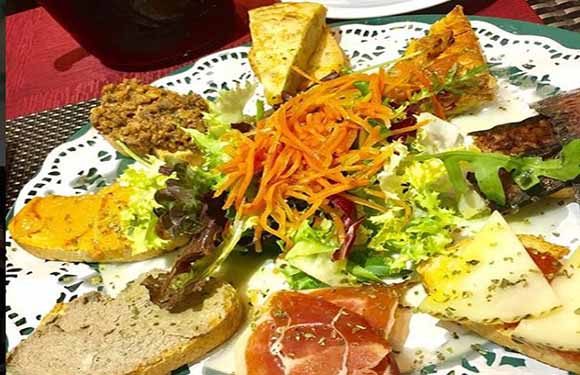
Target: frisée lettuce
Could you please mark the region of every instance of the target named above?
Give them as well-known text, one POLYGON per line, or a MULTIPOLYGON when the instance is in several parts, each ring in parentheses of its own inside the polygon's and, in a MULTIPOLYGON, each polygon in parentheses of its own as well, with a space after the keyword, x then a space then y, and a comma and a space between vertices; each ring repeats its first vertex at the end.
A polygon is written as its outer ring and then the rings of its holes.
POLYGON ((465 149, 465 140, 455 126, 429 114, 421 114, 417 120, 429 122, 420 129, 414 142, 408 146, 395 141, 389 145, 393 156, 378 176, 378 184, 385 195, 386 211, 368 217, 364 224, 364 229, 370 231, 368 244, 352 254, 349 265, 349 271, 358 278, 376 281, 385 278, 401 275, 415 268, 417 264, 444 251, 454 240, 454 234, 465 219, 479 215, 487 210, 485 204, 474 191, 468 190, 456 194, 448 177, 444 162, 437 159, 417 160, 417 156, 425 152, 438 152, 457 149, 465 149))
POLYGON ((244 109, 250 99, 253 95, 255 90, 255 85, 248 82, 243 86, 239 86, 232 90, 224 90, 220 91, 215 101, 209 103, 209 111, 204 114, 204 121, 207 127, 207 132, 201 132, 195 129, 183 128, 186 133, 190 135, 192 139, 202 152, 204 156, 204 161, 201 169, 207 173, 213 180, 213 187, 217 186, 223 180, 224 176, 216 170, 218 167, 228 161, 230 157, 224 150, 229 143, 223 136, 232 131, 231 125, 237 123, 252 121, 252 118, 244 114, 244 109))
MULTIPOLYGON (((441 197, 441 191, 446 191, 445 168, 441 162, 432 160, 427 162, 420 162, 412 161, 407 165, 402 165, 395 174, 381 176, 381 186, 398 187, 388 192, 398 196, 386 202, 391 205, 389 211, 368 218, 368 226, 375 231, 368 245, 371 250, 371 265, 374 261, 376 271, 376 256, 383 257, 384 264, 381 272, 376 272, 379 277, 396 275, 407 269, 411 268, 419 262, 443 251, 453 240, 451 233, 457 228, 459 215, 451 208, 446 208, 441 197)), ((369 266, 368 259, 363 265, 369 266)))
MULTIPOLYGON (((292 266, 296 268, 318 281, 331 286, 335 286, 347 284, 353 281, 353 277, 347 272, 347 260, 333 261, 331 255, 340 245, 339 245, 332 221, 324 219, 315 228, 309 222, 305 221, 296 231, 292 237, 293 245, 291 249, 286 253, 285 260, 292 266)), ((293 279, 289 277, 289 282, 293 279)), ((288 277, 288 273, 284 273, 288 277)))
MULTIPOLYGON (((455 235, 465 220, 488 211, 485 202, 471 189, 458 194, 454 191, 444 163, 438 159, 418 160, 417 156, 429 152, 442 152, 448 150, 465 150, 465 140, 456 127, 431 115, 420 115, 418 120, 428 122, 418 133, 414 142, 408 145, 395 141, 385 146, 383 151, 392 155, 376 178, 375 184, 384 194, 385 211, 367 210, 359 212, 366 217, 363 223, 358 229, 354 248, 346 262, 332 261, 331 255, 340 245, 337 241, 332 221, 323 219, 314 227, 308 223, 303 223, 293 236, 294 245, 286 254, 285 259, 293 267, 307 275, 332 286, 346 284, 356 281, 380 281, 386 278, 401 276, 413 270, 421 262, 441 253, 453 243, 455 235)), ((292 277, 297 278, 300 273, 292 273, 292 277)))
POLYGON ((133 254, 137 254, 166 246, 170 242, 160 238, 155 231, 157 220, 154 209, 161 206, 156 201, 154 197, 156 192, 165 187, 167 181, 170 177, 159 173, 159 168, 164 164, 161 160, 150 158, 151 165, 145 165, 137 163, 128 166, 119 178, 120 186, 131 187, 133 191, 128 203, 128 207, 121 212, 120 217, 120 224, 124 234, 131 242, 133 254))

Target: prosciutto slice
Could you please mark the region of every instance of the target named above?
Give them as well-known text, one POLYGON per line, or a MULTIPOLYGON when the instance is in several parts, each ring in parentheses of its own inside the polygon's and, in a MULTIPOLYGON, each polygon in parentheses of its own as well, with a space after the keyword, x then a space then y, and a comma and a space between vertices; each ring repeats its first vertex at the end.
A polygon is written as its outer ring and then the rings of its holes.
MULTIPOLYGON (((365 288, 330 289, 308 294, 288 291, 279 292, 270 299, 268 314, 258 325, 248 340, 245 355, 247 375, 399 375, 398 369, 391 355, 391 347, 384 338, 387 323, 378 319, 367 319, 358 313, 378 312, 379 303, 369 296, 384 297, 383 294, 362 292, 365 288), (355 301, 357 290, 360 301, 355 301)), ((396 299, 389 293, 389 301, 384 302, 390 314, 392 304, 396 304, 396 299)))
POLYGON ((394 317, 395 311, 398 305, 398 294, 395 288, 377 285, 369 285, 371 286, 357 287, 325 288, 316 290, 309 294, 320 297, 327 301, 360 315, 368 321, 369 325, 383 335, 383 337, 388 337, 394 323, 394 317))

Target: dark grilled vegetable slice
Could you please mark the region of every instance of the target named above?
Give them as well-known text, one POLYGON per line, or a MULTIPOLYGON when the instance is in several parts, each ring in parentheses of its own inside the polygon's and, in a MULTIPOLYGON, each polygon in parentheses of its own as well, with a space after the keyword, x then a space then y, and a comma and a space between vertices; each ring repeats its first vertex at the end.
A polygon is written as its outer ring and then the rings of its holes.
MULTIPOLYGON (((563 145, 580 138, 580 89, 568 92, 542 100, 531 106, 540 114, 519 122, 500 125, 488 130, 471 133, 474 138, 475 145, 484 152, 495 152, 513 156, 539 156, 545 160, 556 156, 562 149, 563 145)), ((514 180, 510 174, 504 171, 500 171, 500 177, 506 197, 505 205, 499 206, 490 200, 490 206, 503 212, 510 212, 528 204, 534 202, 568 187, 572 187, 575 191, 575 199, 580 200, 580 178, 564 182, 545 177, 540 177, 540 183, 527 190, 521 188, 514 180)), ((477 184, 473 175, 468 175, 468 179, 478 188, 477 184)))

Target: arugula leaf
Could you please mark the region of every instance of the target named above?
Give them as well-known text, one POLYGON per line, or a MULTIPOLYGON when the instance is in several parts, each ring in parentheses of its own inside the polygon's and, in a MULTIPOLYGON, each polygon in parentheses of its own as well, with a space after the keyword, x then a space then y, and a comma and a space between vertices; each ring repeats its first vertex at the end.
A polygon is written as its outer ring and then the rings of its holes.
POLYGON ((472 87, 477 84, 477 79, 480 74, 488 71, 488 66, 484 64, 468 70, 460 76, 458 74, 458 68, 457 64, 454 64, 447 73, 443 84, 435 74, 433 78, 434 87, 433 91, 438 93, 444 91, 459 95, 466 89, 472 87))
POLYGON ((456 95, 460 95, 464 91, 469 88, 476 86, 478 82, 477 79, 481 73, 488 72, 488 67, 486 63, 466 71, 466 72, 461 75, 458 74, 458 68, 457 64, 454 64, 447 73, 443 81, 435 74, 432 74, 431 79, 431 86, 422 88, 413 94, 410 99, 399 107, 399 111, 408 108, 410 105, 419 103, 427 99, 435 96, 444 91, 449 92, 456 95))
POLYGON ((362 73, 370 71, 376 69, 383 68, 387 73, 391 69, 398 63, 402 61, 411 59, 423 53, 422 51, 419 51, 406 55, 381 63, 357 70, 353 70, 349 68, 343 68, 343 74, 358 73, 362 73))
POLYGON ((468 163, 473 171, 479 187, 486 198, 500 205, 505 205, 506 199, 499 173, 500 169, 503 169, 511 174, 515 182, 525 191, 540 183, 540 177, 547 177, 562 181, 570 181, 580 175, 580 139, 575 139, 565 145, 557 158, 547 160, 537 157, 523 156, 519 158, 497 153, 485 153, 473 151, 454 151, 431 155, 425 155, 417 157, 418 161, 434 158, 442 160, 447 170, 450 181, 455 189, 462 194, 468 190, 468 185, 461 168, 461 163, 468 163))

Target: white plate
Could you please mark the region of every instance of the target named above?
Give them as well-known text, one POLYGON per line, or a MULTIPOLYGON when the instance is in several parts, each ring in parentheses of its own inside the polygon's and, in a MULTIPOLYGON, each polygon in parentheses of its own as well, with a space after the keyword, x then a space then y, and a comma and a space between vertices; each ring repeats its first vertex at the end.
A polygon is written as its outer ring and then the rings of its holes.
MULTIPOLYGON (((431 7, 450 1, 451 0, 320 0, 315 2, 325 5, 328 10, 327 17, 334 19, 352 19, 378 17, 385 16, 403 14, 431 7)), ((308 0, 281 0, 284 2, 312 2, 308 0)))
MULTIPOLYGON (((47 261, 35 257, 18 247, 7 232, 6 241, 6 334, 9 350, 29 335, 56 302, 68 302, 82 294, 97 288, 88 281, 97 272, 87 264, 47 261)), ((580 87, 580 49, 568 48, 548 36, 556 34, 553 28, 533 28, 546 36, 522 35, 529 24, 517 23, 510 24, 507 31, 489 22, 479 20, 472 22, 488 60, 503 77, 519 87, 516 91, 523 93, 541 87, 539 94, 546 93, 556 86, 564 90, 580 87)), ((48 155, 39 173, 24 186, 13 206, 17 212, 32 197, 51 194, 72 195, 95 190, 100 186, 115 180, 121 161, 114 150, 93 128, 56 148, 48 155)), ((353 24, 340 26, 334 30, 340 37, 341 44, 355 69, 391 60, 399 55, 410 39, 422 36, 429 27, 427 23, 406 21, 374 25, 353 24)), ((215 97, 217 90, 234 86, 254 77, 247 59, 248 46, 242 46, 216 53, 198 60, 194 65, 178 73, 158 80, 154 84, 182 93, 193 91, 208 97, 215 97)), ((490 374, 534 374, 565 375, 566 373, 520 355, 492 345, 487 345, 482 350, 461 355, 436 367, 427 359, 422 374, 490 374)), ((534 218, 518 223, 517 231, 538 233, 538 227, 549 241, 572 247, 578 244, 578 228, 580 221, 580 206, 573 204, 562 206, 554 204, 530 207, 526 212, 534 218)), ((418 322, 408 346, 432 353, 450 338, 448 332, 423 319, 418 322)), ((205 365, 201 362, 179 372, 179 374, 209 374, 210 361, 205 365)), ((143 270, 144 265, 134 264, 123 271, 138 273, 143 270)), ((228 360, 218 360, 220 353, 216 351, 210 355, 213 360, 227 364, 228 360)), ((527 103, 534 96, 521 96, 521 101, 527 103)), ((164 266, 157 260, 152 262, 155 267, 164 266)), ((509 121, 504 116, 499 121, 509 121)))

